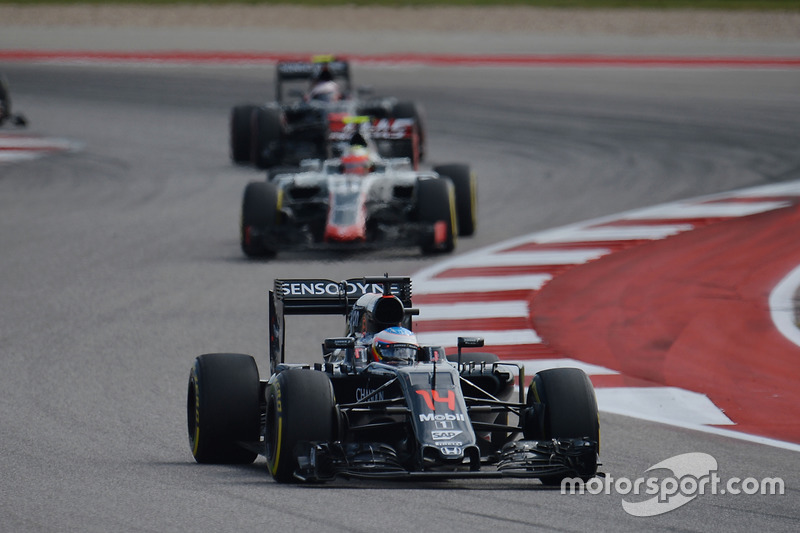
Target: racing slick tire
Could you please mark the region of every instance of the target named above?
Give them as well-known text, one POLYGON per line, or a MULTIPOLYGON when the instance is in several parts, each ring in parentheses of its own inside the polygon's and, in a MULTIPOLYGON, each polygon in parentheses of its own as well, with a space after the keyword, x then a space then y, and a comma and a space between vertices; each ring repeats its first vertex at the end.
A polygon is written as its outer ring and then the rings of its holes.
POLYGON ((190 373, 187 398, 187 417, 189 438, 193 456, 198 463, 213 464, 250 464, 257 458, 257 451, 243 447, 242 443, 258 444, 261 424, 259 373, 253 356, 241 354, 213 353, 197 357, 190 373))
POLYGON ((425 114, 423 109, 416 102, 410 101, 399 101, 392 106, 391 114, 392 118, 409 118, 413 119, 416 126, 416 146, 412 146, 412 153, 415 152, 416 158, 409 155, 400 155, 400 157, 411 157, 415 165, 424 160, 426 151, 426 135, 425 114))
POLYGON ((251 161, 258 169, 266 169, 280 162, 279 152, 282 138, 282 127, 280 111, 270 108, 256 107, 251 114, 251 126, 252 130, 251 147, 251 161))
POLYGON ((251 163, 252 137, 252 124, 251 119, 253 112, 258 106, 252 105, 239 105, 232 108, 229 121, 230 131, 230 157, 234 163, 243 165, 251 163))
POLYGON ((278 251, 266 243, 263 235, 278 224, 279 212, 277 186, 273 183, 259 181, 249 183, 244 190, 240 227, 240 238, 241 248, 246 257, 263 259, 274 257, 278 251))
MULTIPOLYGON (((540 371, 536 373, 528 390, 526 402, 529 406, 535 403, 543 405, 543 416, 528 420, 523 430, 525 439, 536 440, 587 438, 597 442, 597 450, 599 454, 599 418, 595 392, 590 380, 583 370, 575 368, 557 368, 540 371)), ((539 479, 546 485, 559 484, 565 475, 545 476, 539 479)), ((591 475, 582 476, 588 479, 594 476, 597 466, 595 456, 593 465, 587 465, 591 475)))
POLYGON ((448 177, 453 183, 455 190, 455 197, 458 225, 458 236, 470 236, 474 234, 477 224, 477 181, 475 175, 470 169, 468 165, 460 164, 448 164, 434 167, 434 171, 439 175, 448 177))
POLYGON ((421 245, 422 252, 428 254, 452 252, 455 247, 457 222, 454 187, 449 179, 420 179, 417 183, 417 206, 419 222, 433 226, 434 231, 421 245))
POLYGON ((323 372, 306 369, 292 369, 280 372, 272 382, 267 392, 266 425, 266 454, 268 471, 279 484, 295 481, 294 474, 298 467, 297 455, 304 444, 312 442, 332 442, 335 438, 338 425, 335 421, 336 411, 333 387, 329 377, 323 372))

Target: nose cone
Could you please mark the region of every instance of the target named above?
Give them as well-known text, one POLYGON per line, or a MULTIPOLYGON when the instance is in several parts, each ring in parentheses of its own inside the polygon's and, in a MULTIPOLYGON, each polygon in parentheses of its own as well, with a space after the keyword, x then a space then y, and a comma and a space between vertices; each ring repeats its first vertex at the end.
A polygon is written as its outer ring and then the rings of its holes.
POLYGON ((324 238, 326 242, 364 242, 366 239, 365 227, 357 225, 347 226, 333 226, 329 225, 326 229, 324 238))

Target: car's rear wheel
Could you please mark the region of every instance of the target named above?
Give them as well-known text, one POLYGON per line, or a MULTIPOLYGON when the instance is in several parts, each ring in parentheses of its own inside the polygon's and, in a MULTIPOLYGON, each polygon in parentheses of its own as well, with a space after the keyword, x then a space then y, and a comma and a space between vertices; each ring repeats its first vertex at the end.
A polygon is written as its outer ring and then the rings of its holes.
POLYGON ((302 450, 302 446, 312 442, 330 442, 334 440, 336 431, 334 391, 329 378, 325 373, 313 370, 301 369, 293 369, 279 373, 267 391, 266 438, 267 467, 275 480, 282 483, 292 482, 298 466, 297 453, 302 450))
MULTIPOLYGON (((577 439, 586 438, 597 442, 597 449, 599 453, 599 417, 594 389, 587 375, 579 368, 557 368, 538 372, 529 386, 526 403, 530 405, 539 404, 543 412, 541 417, 531 417, 528 421, 528 426, 523 428, 525 438, 530 440, 577 439)), ((597 463, 595 455, 593 464, 584 464, 581 475, 588 479, 596 473, 597 463)), ((542 476, 541 481, 546 484, 558 484, 565 476, 542 476)))
POLYGON ((413 162, 418 163, 424 160, 426 153, 426 134, 425 113, 421 106, 412 101, 399 101, 393 107, 391 113, 392 118, 410 118, 414 120, 416 131, 416 144, 413 148, 416 158, 413 162))
POLYGON ((254 447, 258 444, 260 428, 260 404, 259 400, 260 386, 258 371, 254 358, 244 354, 223 354, 217 353, 198 356, 190 372, 187 399, 187 416, 189 439, 193 456, 198 463, 227 464, 250 464, 257 458, 257 452, 247 447, 248 444, 254 447))
POLYGON ((274 183, 264 182, 251 182, 246 187, 244 192, 240 225, 240 242, 243 253, 248 257, 261 259, 274 257, 277 251, 274 247, 270 245, 264 237, 279 223, 279 196, 277 187, 274 183))
POLYGON ((252 124, 251 118, 253 111, 258 107, 254 105, 239 105, 232 108, 230 115, 230 156, 233 162, 237 164, 245 164, 250 163, 252 146, 252 136, 251 132, 252 124))
POLYGON ((474 234, 477 226, 477 182, 475 174, 471 171, 468 165, 460 164, 448 164, 434 167, 434 171, 441 175, 449 178, 453 183, 455 191, 455 199, 458 223, 458 236, 470 236, 474 234))
POLYGON ((417 205, 419 221, 425 225, 430 225, 433 229, 431 235, 426 237, 421 246, 422 251, 427 254, 452 252, 455 247, 457 220, 455 205, 455 196, 452 182, 446 178, 438 178, 434 179, 422 179, 417 182, 417 205))

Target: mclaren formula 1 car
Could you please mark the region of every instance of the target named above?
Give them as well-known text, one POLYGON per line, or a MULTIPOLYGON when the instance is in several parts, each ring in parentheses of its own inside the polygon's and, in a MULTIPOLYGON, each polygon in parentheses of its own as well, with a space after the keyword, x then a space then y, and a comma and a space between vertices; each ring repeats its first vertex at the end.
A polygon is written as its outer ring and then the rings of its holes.
POLYGON ((0 73, 0 126, 7 122, 17 126, 27 126, 27 120, 24 115, 12 112, 10 91, 6 80, 0 73))
POLYGON ((349 159, 310 160, 304 168, 282 168, 269 173, 267 181, 250 182, 244 191, 240 224, 241 248, 247 257, 268 258, 285 249, 341 249, 419 246, 424 253, 445 253, 453 250, 458 236, 468 236, 474 233, 477 219, 476 178, 467 165, 455 164, 434 167, 433 171, 422 171, 411 169, 407 159, 369 160, 367 167, 358 172, 347 167, 349 159))
POLYGON ((261 381, 255 358, 244 354, 217 353, 198 356, 190 372, 187 401, 188 434, 192 453, 197 463, 251 463, 260 455, 265 456, 269 473, 278 482, 323 482, 340 476, 352 478, 420 478, 511 477, 537 478, 546 484, 557 484, 567 477, 591 478, 597 474, 599 446, 598 412, 592 384, 580 368, 559 368, 537 372, 527 388, 522 366, 501 361, 493 354, 465 350, 482 346, 482 338, 453 338, 458 352, 447 354, 441 346, 412 346, 411 356, 402 361, 387 362, 374 356, 372 338, 387 329, 412 328, 412 317, 419 312, 411 306, 411 279, 384 277, 335 281, 320 279, 277 280, 269 295, 269 378, 261 381), (320 358, 305 364, 288 364, 285 359, 285 317, 292 315, 329 315, 345 317, 345 336, 324 339, 320 358))
POLYGON ((352 136, 354 126, 344 121, 345 117, 356 115, 370 117, 370 133, 383 157, 408 157, 415 167, 424 158, 425 144, 424 114, 421 107, 413 101, 401 101, 393 97, 377 97, 368 95, 366 89, 353 90, 349 62, 324 55, 311 61, 285 61, 277 63, 276 80, 276 101, 262 105, 244 104, 235 106, 230 113, 230 155, 234 163, 265 169, 277 166, 295 166, 305 159, 323 159, 340 156, 342 148, 352 136), (335 85, 333 92, 314 88, 335 85))

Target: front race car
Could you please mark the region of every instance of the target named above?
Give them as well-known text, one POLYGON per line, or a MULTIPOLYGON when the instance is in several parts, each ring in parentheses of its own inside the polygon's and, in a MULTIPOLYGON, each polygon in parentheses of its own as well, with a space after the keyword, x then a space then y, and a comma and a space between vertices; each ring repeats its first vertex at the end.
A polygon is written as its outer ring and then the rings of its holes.
POLYGON ((253 357, 241 354, 205 354, 197 358, 190 374, 187 405, 188 427, 192 453, 199 463, 251 463, 258 454, 266 456, 268 472, 276 482, 323 482, 338 478, 463 478, 500 477, 533 478, 552 486, 571 476, 587 480, 598 474, 599 420, 593 386, 584 372, 576 368, 557 368, 540 371, 527 381, 522 366, 499 360, 495 354, 472 351, 484 345, 481 338, 457 337, 458 352, 447 354, 441 346, 404 344, 405 359, 380 359, 373 340, 387 331, 401 331, 410 339, 416 310, 411 305, 411 279, 384 277, 341 281, 312 279, 276 280, 274 290, 269 292, 269 378, 261 381, 253 357), (323 339, 321 360, 312 363, 290 364, 285 361, 286 317, 294 315, 342 315, 345 319, 345 336, 323 339))

